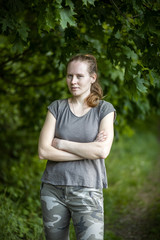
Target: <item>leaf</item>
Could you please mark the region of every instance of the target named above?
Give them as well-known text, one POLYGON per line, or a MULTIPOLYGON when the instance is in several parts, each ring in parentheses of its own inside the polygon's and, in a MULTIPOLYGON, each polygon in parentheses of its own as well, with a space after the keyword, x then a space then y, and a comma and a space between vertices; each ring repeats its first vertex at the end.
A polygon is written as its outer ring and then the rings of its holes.
POLYGON ((142 71, 149 71, 149 68, 148 67, 144 67, 144 65, 143 65, 141 60, 138 60, 137 63, 139 65, 142 67, 142 71))
POLYGON ((152 72, 153 71, 149 70, 149 75, 151 84, 154 86, 155 86, 154 79, 153 75, 152 77, 152 72))
POLYGON ((27 41, 29 28, 27 26, 24 22, 21 22, 21 23, 17 30, 19 34, 19 36, 20 36, 22 40, 26 42, 27 41))
POLYGON ((123 46, 124 54, 128 57, 126 58, 131 58, 132 60, 136 60, 137 62, 138 58, 138 55, 132 50, 127 46, 125 46, 124 48, 123 46))
POLYGON ((94 5, 95 0, 82 0, 84 5, 88 6, 87 5, 88 3, 92 5, 94 5))
POLYGON ((159 81, 160 78, 158 74, 159 73, 157 73, 153 70, 149 70, 150 83, 155 87, 156 86, 160 86, 160 79, 159 81))
POLYGON ((7 19, 3 19, 4 20, 1 20, 2 26, 2 30, 3 34, 7 29, 8 25, 8 23, 7 19))
POLYGON ((145 82, 143 78, 137 77, 136 80, 136 87, 140 92, 145 94, 146 92, 147 94, 147 88, 144 84, 145 82))
POLYGON ((63 9, 61 10, 60 11, 60 18, 61 18, 60 22, 61 26, 63 29, 67 28, 67 23, 71 26, 75 26, 77 25, 75 21, 73 15, 76 14, 72 11, 68 9, 63 9))
POLYGON ((8 28, 13 29, 14 27, 12 21, 11 23, 11 19, 8 18, 8 15, 7 17, 0 21, 1 24, 2 22, 2 32, 4 33, 7 29, 8 28))
POLYGON ((118 30, 115 35, 115 38, 120 39, 121 38, 121 34, 119 30, 118 30))
POLYGON ((55 15, 54 17, 53 12, 51 8, 49 7, 47 7, 46 10, 46 22, 47 28, 48 30, 56 28, 55 27, 55 15))
POLYGON ((62 0, 56 0, 56 3, 60 6, 62 4, 62 0))
POLYGON ((24 45, 21 39, 17 39, 19 40, 16 40, 12 48, 14 54, 15 53, 22 53, 24 49, 24 45))
POLYGON ((124 73, 123 69, 119 69, 121 68, 117 69, 114 69, 114 72, 113 69, 110 73, 111 77, 114 81, 118 78, 122 81, 124 80, 124 73))
POLYGON ((66 0, 66 6, 69 6, 72 11, 74 10, 74 5, 72 1, 70 0, 66 0))

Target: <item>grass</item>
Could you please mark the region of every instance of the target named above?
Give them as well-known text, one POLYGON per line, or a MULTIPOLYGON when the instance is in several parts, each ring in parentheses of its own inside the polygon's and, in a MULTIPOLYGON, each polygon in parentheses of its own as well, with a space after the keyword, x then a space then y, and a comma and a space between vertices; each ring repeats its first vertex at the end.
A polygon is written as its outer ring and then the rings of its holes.
MULTIPOLYGON (((136 127, 133 137, 123 136, 118 141, 114 142, 110 155, 106 160, 106 164, 107 172, 108 176, 109 188, 104 190, 104 201, 105 223, 105 233, 104 240, 119 240, 123 239, 115 233, 115 228, 118 228, 118 223, 122 217, 130 212, 130 206, 134 206, 135 208, 142 207, 146 204, 139 196, 139 194, 143 189, 149 176, 150 176, 150 183, 154 177, 154 169, 157 163, 159 151, 157 138, 155 130, 146 127, 140 126, 136 127)), ((71 228, 70 234, 71 240, 76 239, 74 233, 73 224, 71 224, 71 228)), ((150 216, 155 217, 154 213, 150 210, 150 216)), ((153 232, 158 231, 154 227, 153 232)), ((149 209, 152 209, 152 202, 149 209)))
MULTIPOLYGON (((149 176, 152 174, 152 178, 154 178, 153 173, 155 169, 154 169, 157 163, 159 153, 158 144, 157 138, 154 130, 149 130, 151 129, 140 127, 136 127, 135 134, 131 137, 123 136, 118 142, 114 143, 111 153, 109 157, 106 161, 109 183, 109 189, 104 190, 104 198, 105 220, 105 231, 110 233, 111 229, 114 231, 115 225, 121 217, 127 214, 131 211, 130 206, 134 206, 134 208, 143 207, 144 203, 139 196, 140 193, 143 189, 149 176)), ((111 240, 119 240, 118 235, 117 238, 107 237, 104 239, 111 240)), ((151 179, 150 182, 151 183, 153 179, 151 179)))

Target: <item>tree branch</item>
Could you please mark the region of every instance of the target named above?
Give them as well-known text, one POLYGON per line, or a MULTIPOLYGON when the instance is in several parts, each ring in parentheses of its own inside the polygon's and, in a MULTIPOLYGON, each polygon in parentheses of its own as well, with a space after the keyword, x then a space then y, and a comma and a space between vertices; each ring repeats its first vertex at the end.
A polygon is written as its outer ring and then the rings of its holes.
MULTIPOLYGON (((42 87, 48 85, 52 83, 53 85, 53 80, 48 81, 43 83, 35 84, 34 83, 24 84, 17 83, 10 80, 3 76, 1 77, 3 81, 3 79, 10 84, 14 85, 18 87, 24 88, 35 87, 42 87)), ((61 81, 62 79, 63 78, 58 78, 57 81, 61 81)))
POLYGON ((15 56, 8 59, 3 62, 0 63, 0 67, 4 66, 6 64, 11 61, 18 60, 20 60, 26 53, 30 51, 29 49, 26 50, 22 53, 24 54, 20 54, 16 55, 15 56))
POLYGON ((126 18, 126 16, 120 9, 114 1, 115 0, 110 0, 116 8, 118 11, 119 12, 121 13, 124 18, 126 18))
MULTIPOLYGON (((114 0, 110 0, 116 8, 118 11, 119 12, 120 12, 123 17, 128 20, 128 16, 127 18, 126 14, 123 13, 117 5, 114 0)), ((129 17, 130 18, 132 18, 133 19, 143 15, 145 14, 137 14, 137 15, 129 17)))
MULTIPOLYGON (((12 84, 18 87, 26 88, 33 87, 40 87, 48 85, 52 83, 53 85, 53 80, 40 84, 23 84, 25 85, 14 82, 10 82, 10 84, 12 84)), ((59 78, 58 82, 60 80, 59 78)))

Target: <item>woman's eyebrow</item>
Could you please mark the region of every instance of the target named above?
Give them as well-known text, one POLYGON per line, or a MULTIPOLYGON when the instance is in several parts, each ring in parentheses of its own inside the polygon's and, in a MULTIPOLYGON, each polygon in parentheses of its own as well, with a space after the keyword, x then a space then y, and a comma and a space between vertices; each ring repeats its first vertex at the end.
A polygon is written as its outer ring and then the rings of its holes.
POLYGON ((75 75, 80 76, 84 76, 84 74, 80 73, 67 73, 67 75, 75 75))
POLYGON ((78 73, 75 75, 84 76, 84 74, 78 73))

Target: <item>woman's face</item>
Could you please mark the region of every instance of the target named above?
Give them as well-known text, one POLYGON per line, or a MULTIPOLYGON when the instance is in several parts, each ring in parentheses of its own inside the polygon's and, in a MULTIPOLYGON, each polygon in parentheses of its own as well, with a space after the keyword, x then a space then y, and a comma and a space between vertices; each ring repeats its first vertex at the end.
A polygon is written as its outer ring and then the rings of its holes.
POLYGON ((91 84, 96 80, 96 74, 93 74, 91 77, 88 71, 88 64, 85 62, 77 61, 73 61, 68 65, 67 72, 67 83, 69 90, 73 96, 82 96, 87 97, 90 93, 91 84))

